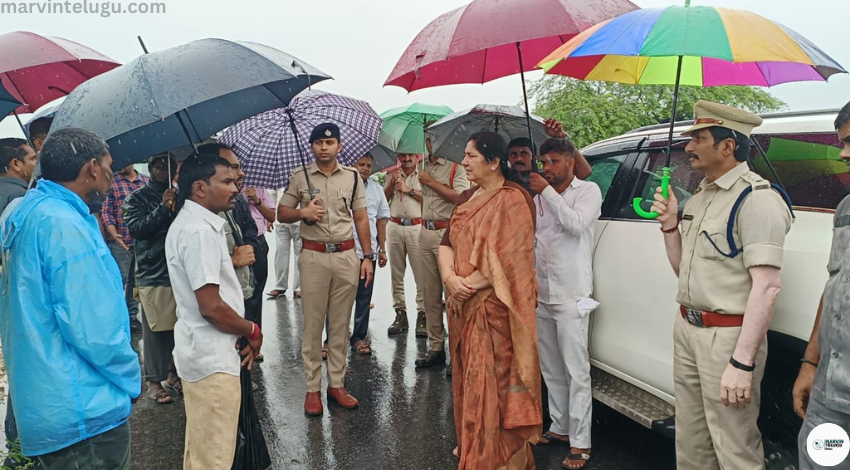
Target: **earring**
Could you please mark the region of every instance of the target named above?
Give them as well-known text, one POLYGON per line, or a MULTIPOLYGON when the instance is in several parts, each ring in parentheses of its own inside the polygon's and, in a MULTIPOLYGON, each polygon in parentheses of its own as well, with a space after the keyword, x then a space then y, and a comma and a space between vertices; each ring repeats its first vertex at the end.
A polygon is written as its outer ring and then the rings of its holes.
POLYGON ((496 169, 496 168, 494 165, 492 168, 491 166, 491 171, 495 171, 496 169))

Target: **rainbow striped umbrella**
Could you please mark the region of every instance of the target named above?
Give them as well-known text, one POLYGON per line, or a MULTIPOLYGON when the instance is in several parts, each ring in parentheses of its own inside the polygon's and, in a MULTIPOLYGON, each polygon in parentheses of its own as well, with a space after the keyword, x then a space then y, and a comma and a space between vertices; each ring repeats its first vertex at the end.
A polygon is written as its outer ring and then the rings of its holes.
POLYGON ((678 79, 681 85, 702 86, 739 85, 773 86, 781 83, 803 81, 824 81, 835 73, 848 73, 844 68, 804 37, 790 29, 751 12, 706 6, 685 6, 636 10, 591 27, 557 49, 537 65, 547 72, 585 80, 611 81, 632 84, 674 85, 678 79), (677 73, 678 59, 682 56, 681 72, 677 73))
MULTIPOLYGON (((676 116, 679 85, 703 86, 740 85, 771 86, 787 82, 825 80, 832 74, 848 72, 812 43, 791 29, 747 11, 703 6, 690 6, 690 0, 685 0, 685 5, 632 11, 589 28, 554 51, 537 65, 547 72, 585 80, 611 81, 632 84, 675 85, 671 116, 676 116)), ((675 117, 670 122, 666 165, 662 170, 661 182, 663 197, 667 197, 671 172, 669 165, 675 117)), ((635 212, 643 218, 655 218, 659 214, 642 210, 640 197, 632 201, 635 212)))

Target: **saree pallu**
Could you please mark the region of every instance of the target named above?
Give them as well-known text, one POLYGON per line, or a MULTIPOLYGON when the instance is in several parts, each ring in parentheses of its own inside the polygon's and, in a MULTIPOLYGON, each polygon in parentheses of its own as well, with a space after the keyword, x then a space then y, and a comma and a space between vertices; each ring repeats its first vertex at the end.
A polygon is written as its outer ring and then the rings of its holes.
POLYGON ((536 328, 537 285, 534 264, 534 218, 521 190, 506 186, 496 192, 474 198, 456 208, 451 221, 450 242, 454 250, 456 274, 465 277, 478 270, 489 280, 491 287, 481 291, 465 303, 461 311, 449 309, 448 318, 453 374, 454 413, 460 459, 459 470, 519 470, 536 468, 530 446, 536 443, 542 431, 541 391, 536 328))

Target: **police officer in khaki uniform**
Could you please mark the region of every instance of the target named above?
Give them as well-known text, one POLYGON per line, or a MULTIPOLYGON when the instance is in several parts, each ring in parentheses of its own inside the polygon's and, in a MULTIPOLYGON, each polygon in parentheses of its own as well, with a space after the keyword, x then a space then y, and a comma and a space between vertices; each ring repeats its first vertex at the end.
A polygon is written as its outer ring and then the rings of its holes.
POLYGON ((407 332, 409 328, 404 279, 407 267, 406 259, 409 259, 417 289, 416 301, 417 313, 415 336, 425 338, 427 334, 422 286, 419 276, 420 253, 419 242, 422 220, 422 194, 416 154, 398 154, 398 160, 401 167, 387 174, 384 190, 386 196, 390 203, 390 219, 387 228, 387 236, 392 285, 393 308, 396 312, 396 319, 388 329, 388 335, 394 335, 407 332))
POLYGON ((346 369, 348 337, 352 309, 360 279, 372 280, 373 270, 369 222, 366 210, 365 190, 358 172, 337 162, 337 157, 342 147, 339 128, 333 124, 327 123, 316 126, 311 133, 310 141, 316 160, 306 167, 306 172, 299 169, 290 177, 290 185, 281 200, 278 210, 278 219, 285 224, 301 221, 302 251, 298 261, 303 295, 302 306, 304 317, 302 352, 307 385, 305 401, 305 414, 316 417, 323 413, 321 398, 322 334, 326 317, 329 321, 328 364, 329 385, 327 391, 328 401, 332 399, 344 408, 355 409, 359 402, 346 391, 344 384, 346 369), (362 263, 355 250, 353 225, 364 249, 364 258, 362 263))
POLYGON ((464 167, 433 155, 430 139, 426 133, 426 144, 429 154, 419 175, 419 180, 422 187, 422 227, 419 238, 420 262, 420 281, 423 287, 423 292, 427 331, 429 340, 429 349, 424 356, 415 361, 416 368, 423 368, 445 363, 445 331, 443 323, 443 309, 442 304, 443 288, 438 263, 439 247, 453 211, 455 202, 458 198, 459 194, 470 187, 464 167))
POLYGON ((682 134, 692 138, 685 150, 690 154, 692 167, 705 175, 696 193, 685 205, 679 229, 677 198, 671 189, 667 201, 657 191, 653 211, 658 212, 669 261, 679 279, 677 302, 681 306, 674 323, 674 376, 676 407, 676 449, 678 469, 764 469, 762 438, 757 425, 760 401, 760 388, 767 352, 766 335, 779 292, 784 240, 792 222, 792 216, 781 194, 758 175, 750 171, 746 162, 751 130, 763 122, 760 117, 744 110, 700 100, 694 107, 695 125, 682 134), (730 220, 732 229, 731 238, 726 237, 730 220))

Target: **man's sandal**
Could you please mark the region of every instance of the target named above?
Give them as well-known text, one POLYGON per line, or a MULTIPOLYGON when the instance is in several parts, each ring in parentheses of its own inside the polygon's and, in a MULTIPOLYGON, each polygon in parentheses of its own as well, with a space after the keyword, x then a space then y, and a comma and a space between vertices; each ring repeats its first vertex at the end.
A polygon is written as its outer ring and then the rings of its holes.
POLYGON ((328 347, 326 343, 322 348, 322 358, 323 360, 327 360, 328 358, 328 347))
POLYGON ((590 462, 591 454, 587 453, 570 453, 568 457, 562 463, 562 468, 569 470, 581 470, 587 468, 590 462), (569 465, 575 461, 584 461, 582 465, 577 467, 569 465))
POLYGON ((180 396, 183 396, 183 391, 182 382, 179 378, 173 382, 165 381, 161 383, 165 389, 177 394, 180 396))
POLYGON ((568 436, 565 440, 564 438, 560 438, 551 434, 547 431, 542 434, 541 438, 548 442, 538 441, 537 445, 544 446, 557 445, 570 446, 570 441, 568 436))
POLYGON ((158 404, 169 404, 173 403, 174 399, 165 389, 161 389, 155 393, 149 393, 148 398, 158 404))
POLYGON ((357 341, 354 345, 355 349, 359 355, 371 355, 372 351, 369 344, 364 341, 357 341))
POLYGON ((286 291, 284 290, 277 290, 277 289, 271 291, 267 293, 267 296, 271 299, 277 299, 284 298, 285 296, 286 291))

